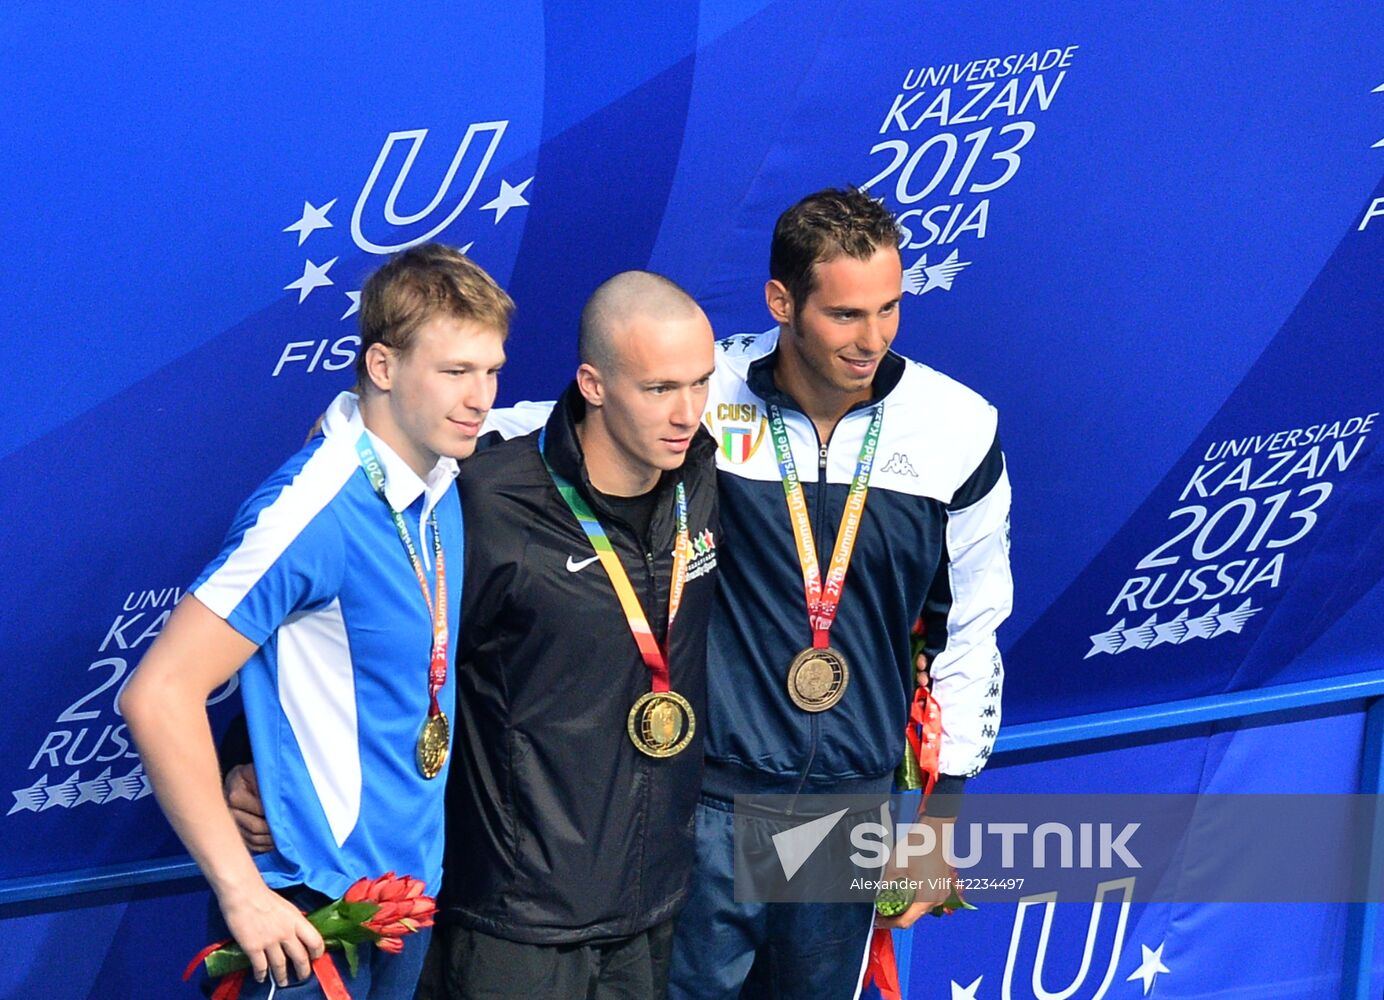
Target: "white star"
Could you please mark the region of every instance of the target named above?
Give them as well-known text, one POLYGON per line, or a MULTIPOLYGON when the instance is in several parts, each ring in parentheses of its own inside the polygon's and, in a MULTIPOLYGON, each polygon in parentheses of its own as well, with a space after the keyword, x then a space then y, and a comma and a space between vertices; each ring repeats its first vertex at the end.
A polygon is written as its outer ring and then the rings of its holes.
POLYGON ((1145 945, 1141 945, 1143 956, 1142 964, 1128 976, 1126 981, 1133 981, 1137 979, 1143 980, 1143 995, 1147 996, 1152 988, 1156 976, 1160 973, 1166 973, 1171 971, 1162 963, 1162 953, 1166 943, 1162 943, 1155 951, 1145 945))
POLYGON ((1117 652, 1121 653, 1134 648, 1148 649, 1155 638, 1156 632, 1154 626, 1157 619, 1156 613, 1148 618, 1142 625, 1124 630, 1122 634, 1125 642, 1117 652))
POLYGON ((957 274, 972 263, 959 261, 959 250, 954 250, 945 260, 929 267, 925 253, 903 275, 903 290, 910 293, 920 295, 937 288, 949 291, 957 274))
POLYGON ((117 799, 125 799, 133 801, 148 793, 147 782, 144 778, 142 764, 138 764, 127 774, 111 781, 112 789, 107 801, 111 802, 117 799))
POLYGON ((1166 643, 1178 644, 1187 632, 1186 620, 1188 616, 1187 610, 1183 609, 1176 617, 1168 622, 1154 626, 1156 637, 1151 644, 1150 648, 1166 643))
POLYGON ((340 318, 343 320, 355 314, 359 311, 360 299, 361 294, 359 290, 345 292, 345 295, 350 299, 352 304, 348 309, 340 318))
POLYGON ((976 1000, 976 991, 984 976, 979 976, 969 986, 963 987, 959 985, 955 980, 951 981, 951 1000, 976 1000))
POLYGON ((1262 608, 1252 608, 1252 599, 1247 598, 1240 607, 1234 610, 1217 616, 1218 626, 1213 637, 1228 632, 1240 633, 1250 617, 1260 612, 1262 608))
POLYGON ((530 205, 522 195, 534 178, 530 177, 516 187, 501 179, 501 187, 500 194, 490 202, 481 206, 479 210, 494 210, 496 214, 495 221, 496 225, 507 214, 510 209, 530 205))
POLYGON ((298 245, 301 246, 309 236, 318 229, 327 228, 332 228, 333 224, 327 220, 326 215, 336 203, 338 199, 334 199, 320 208, 316 208, 309 202, 305 201, 302 215, 299 220, 284 228, 284 232, 298 232, 298 245))
POLYGON ((77 785, 80 794, 73 804, 75 806, 90 801, 100 804, 105 801, 111 789, 110 776, 112 771, 112 767, 106 767, 97 778, 77 785))
POLYGON ((339 258, 334 257, 324 265, 318 266, 310 260, 305 260, 303 275, 299 278, 285 286, 284 290, 298 289, 299 293, 299 304, 301 304, 315 288, 335 284, 326 274, 339 258))
POLYGON ((1195 638, 1208 638, 1212 636, 1218 626, 1218 617, 1221 612, 1221 605, 1217 603, 1203 615, 1197 618, 1191 619, 1187 622, 1187 632, 1183 639, 1183 643, 1195 638))
POLYGON ((54 807, 69 808, 78 796, 77 784, 80 772, 75 772, 59 785, 49 785, 45 790, 46 800, 39 811, 45 811, 54 807))
POLYGON ((1122 617, 1109 631, 1088 636, 1092 643, 1092 647, 1082 659, 1088 658, 1099 653, 1117 653, 1125 641, 1123 633, 1126 623, 1126 618, 1122 617))
POLYGON ((31 811, 38 812, 46 799, 45 790, 48 783, 48 777, 45 773, 32 785, 27 788, 13 791, 15 802, 6 815, 10 815, 19 811, 31 811))
POLYGON ((460 253, 469 255, 472 248, 475 244, 475 241, 473 241, 460 248, 460 253))

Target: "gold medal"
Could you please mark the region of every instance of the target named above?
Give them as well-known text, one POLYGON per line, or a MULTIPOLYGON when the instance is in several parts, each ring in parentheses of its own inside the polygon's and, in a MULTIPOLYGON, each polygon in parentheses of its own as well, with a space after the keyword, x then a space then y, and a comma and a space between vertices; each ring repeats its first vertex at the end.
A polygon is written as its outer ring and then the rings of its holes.
POLYGON ((627 733, 637 749, 650 757, 665 758, 678 754, 690 744, 695 731, 695 718, 693 710, 686 698, 673 691, 651 692, 642 695, 633 705, 628 716, 627 733))
POLYGON ((420 772, 427 779, 435 778, 441 771, 448 755, 449 741, 449 723, 445 713, 440 712, 429 715, 422 728, 416 746, 416 760, 420 772))
POLYGON ((831 647, 817 648, 809 647, 795 656, 788 671, 787 688, 790 699, 800 708, 809 712, 820 712, 831 708, 841 699, 849 681, 849 671, 845 658, 831 647))

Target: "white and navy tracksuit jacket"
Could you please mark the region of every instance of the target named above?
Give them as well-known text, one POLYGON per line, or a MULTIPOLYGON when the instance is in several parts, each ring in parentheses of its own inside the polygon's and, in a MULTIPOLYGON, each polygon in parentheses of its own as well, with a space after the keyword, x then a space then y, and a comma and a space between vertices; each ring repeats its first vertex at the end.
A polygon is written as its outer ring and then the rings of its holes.
POLYGON ((851 682, 838 705, 814 715, 792 705, 785 686, 789 662, 811 640, 799 563, 765 406, 775 401, 783 413, 805 494, 824 576, 873 403, 861 404, 845 415, 825 443, 797 403, 776 388, 771 374, 778 332, 730 337, 720 343, 705 422, 717 443, 722 534, 719 541, 721 581, 709 635, 705 792, 721 799, 744 793, 876 791, 886 787, 903 754, 905 721, 914 683, 909 632, 921 615, 932 659, 932 689, 944 716, 938 792, 955 792, 986 763, 999 726, 1003 670, 994 632, 1012 608, 1008 531, 1010 489, 997 434, 997 412, 981 396, 939 372, 890 352, 876 371, 875 400, 883 400, 883 421, 863 519, 830 641, 849 661, 851 682))

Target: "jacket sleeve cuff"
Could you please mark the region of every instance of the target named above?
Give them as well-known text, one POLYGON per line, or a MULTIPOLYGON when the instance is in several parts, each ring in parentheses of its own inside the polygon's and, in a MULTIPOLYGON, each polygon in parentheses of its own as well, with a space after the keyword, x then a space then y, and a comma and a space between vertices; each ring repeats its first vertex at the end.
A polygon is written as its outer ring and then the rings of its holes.
POLYGON ((944 774, 939 776, 928 799, 926 814, 931 817, 943 819, 955 819, 959 814, 961 802, 960 798, 964 790, 967 779, 964 777, 944 774))

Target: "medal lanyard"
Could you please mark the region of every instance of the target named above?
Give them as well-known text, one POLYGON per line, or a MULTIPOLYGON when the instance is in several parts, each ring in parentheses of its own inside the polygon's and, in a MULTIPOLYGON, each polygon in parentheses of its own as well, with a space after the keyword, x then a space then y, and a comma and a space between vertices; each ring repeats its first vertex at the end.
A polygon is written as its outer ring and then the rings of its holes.
MULTIPOLYGON (((546 429, 540 434, 538 445, 540 455, 561 496, 580 524, 608 577, 616 593, 641 656, 652 676, 652 692, 666 692, 671 690, 666 638, 663 648, 655 639, 636 592, 603 527, 576 487, 557 472, 548 461, 544 451, 546 429)), ((674 490, 677 528, 666 637, 670 637, 686 581, 690 547, 687 506, 684 484, 680 481, 674 490)))
POLYGON ((437 585, 437 594, 435 600, 430 593, 424 569, 401 513, 393 509, 385 494, 385 477, 383 468, 366 435, 362 434, 356 442, 356 449, 362 466, 375 492, 389 509, 398 534, 406 550, 432 620, 432 638, 429 674, 429 717, 437 716, 441 712, 437 697, 447 678, 447 660, 448 632, 446 616, 447 604, 444 556, 439 534, 435 507, 427 523, 432 533, 437 585))
POLYGON ((882 422, 883 403, 877 403, 873 409, 873 414, 863 441, 838 530, 827 578, 823 585, 805 494, 796 468, 786 427, 779 407, 775 404, 768 405, 769 423, 800 560, 814 649, 828 648, 829 631, 836 616, 848 567, 858 535, 882 422))

